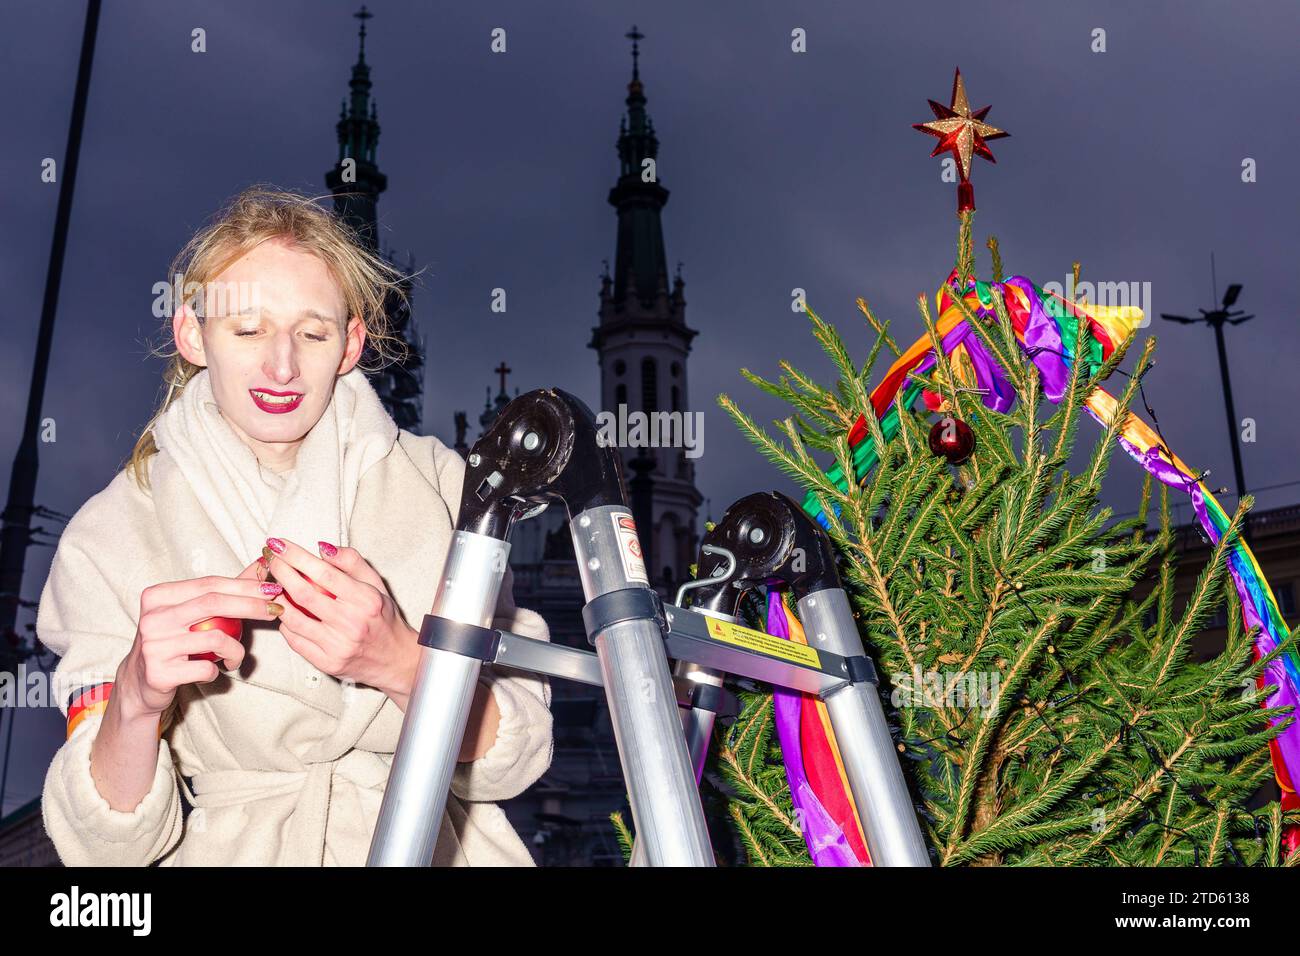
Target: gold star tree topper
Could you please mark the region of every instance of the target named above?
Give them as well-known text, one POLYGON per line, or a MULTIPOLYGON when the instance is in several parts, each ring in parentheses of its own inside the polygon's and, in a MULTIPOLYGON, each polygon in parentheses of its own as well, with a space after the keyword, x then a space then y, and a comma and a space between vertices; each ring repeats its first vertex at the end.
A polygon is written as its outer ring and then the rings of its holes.
POLYGON ((971 110, 960 70, 956 69, 950 107, 931 100, 927 100, 937 119, 930 122, 913 124, 913 128, 937 137, 939 141, 931 155, 935 156, 951 150, 958 165, 960 175, 959 192, 959 211, 974 209, 973 190, 969 182, 972 156, 977 154, 995 163, 995 159, 985 141, 1010 136, 1010 134, 983 121, 991 107, 986 106, 976 111, 971 110))

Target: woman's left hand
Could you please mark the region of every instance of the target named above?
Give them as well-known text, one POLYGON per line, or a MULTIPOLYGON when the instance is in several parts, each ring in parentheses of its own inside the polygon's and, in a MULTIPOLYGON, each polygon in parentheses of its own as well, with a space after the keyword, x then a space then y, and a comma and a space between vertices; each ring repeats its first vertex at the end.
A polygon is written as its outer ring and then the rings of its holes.
POLYGON ((323 673, 377 688, 401 703, 409 697, 418 658, 418 634, 405 623, 382 578, 353 547, 337 548, 327 542, 318 542, 322 557, 317 557, 293 542, 277 538, 267 538, 270 571, 293 603, 286 602, 279 626, 288 646, 323 673), (333 595, 323 594, 313 583, 333 595))

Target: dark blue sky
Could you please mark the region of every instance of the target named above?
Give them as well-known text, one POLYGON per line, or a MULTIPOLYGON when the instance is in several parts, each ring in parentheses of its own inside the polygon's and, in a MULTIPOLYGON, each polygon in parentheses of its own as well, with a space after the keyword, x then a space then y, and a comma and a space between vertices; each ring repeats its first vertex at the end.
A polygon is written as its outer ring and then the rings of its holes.
MULTIPOLYGON (((615 215, 605 198, 618 173, 614 148, 631 63, 625 33, 634 21, 643 32, 641 72, 660 144, 659 177, 672 194, 663 216, 669 263, 684 262, 688 323, 700 331, 688 368, 692 407, 707 416, 697 481, 718 514, 729 501, 760 487, 789 487, 741 438, 713 401, 724 390, 764 422, 787 412, 742 380, 739 367, 774 376, 781 357, 829 380, 831 370, 789 302, 796 286, 862 357, 871 342, 853 300, 863 295, 906 344, 921 331, 914 298, 933 291, 951 267, 955 246, 954 192, 913 123, 929 119, 928 97, 947 103, 954 66, 961 66, 973 106, 993 105, 987 120, 1013 134, 991 144, 998 164, 976 161, 977 245, 998 234, 1008 272, 1061 283, 1077 258, 1087 280, 1150 282, 1155 310, 1187 314, 1211 306, 1209 252, 1217 252, 1219 288, 1243 282, 1241 305, 1259 318, 1228 333, 1239 417, 1255 418, 1258 441, 1242 446, 1249 487, 1300 481, 1296 417, 1296 242, 1295 5, 1288 2, 781 4, 480 3, 452 5, 374 0, 367 45, 382 131, 377 157, 390 182, 379 204, 383 240, 425 268, 414 311, 430 347, 425 428, 450 442, 455 408, 477 415, 498 361, 512 366, 511 391, 555 384, 595 402, 598 366, 586 343, 595 320, 602 258, 613 259, 615 215), (494 287, 508 290, 508 313, 489 311, 494 287), (507 30, 507 53, 489 51, 494 27, 507 30), (790 31, 805 29, 808 53, 791 53, 790 31), (1257 161, 1258 182, 1241 183, 1243 158, 1257 161), (1107 53, 1090 52, 1093 29, 1105 29, 1107 53)), ((234 0, 219 5, 173 0, 107 4, 102 15, 44 414, 57 420, 58 443, 43 445, 38 503, 69 513, 109 482, 157 401, 160 364, 146 356, 159 331, 151 293, 177 248, 231 193, 258 180, 319 193, 337 151, 334 126, 356 51, 354 2, 234 0), (207 53, 190 52, 193 28, 206 29, 207 53)), ((20 435, 58 190, 39 181, 42 158, 63 159, 84 3, 7 4, 0 33, 0 89, 7 90, 0 210, 5 343, 0 352, 0 453, 6 474, 20 435)), ((1233 481, 1212 333, 1154 320, 1160 348, 1146 387, 1170 446, 1190 465, 1213 469, 1212 486, 1233 481)), ((24 712, 19 718, 5 810, 35 796, 61 732, 59 714, 24 712)), ((1133 508, 1138 469, 1118 451, 1107 496, 1119 512, 1133 508)), ((32 549, 23 594, 38 597, 51 550, 32 549)), ((1262 508, 1300 500, 1296 484, 1260 495, 1262 508)))

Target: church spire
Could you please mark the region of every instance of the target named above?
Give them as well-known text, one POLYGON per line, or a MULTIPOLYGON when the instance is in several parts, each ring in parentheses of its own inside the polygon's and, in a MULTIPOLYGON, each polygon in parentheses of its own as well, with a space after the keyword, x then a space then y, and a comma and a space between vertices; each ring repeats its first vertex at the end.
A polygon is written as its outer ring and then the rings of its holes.
MULTIPOLYGON (((353 16, 360 21, 358 55, 351 72, 348 97, 344 99, 337 125, 338 160, 324 178, 334 197, 335 214, 357 233, 358 238, 397 269, 402 269, 390 250, 380 250, 377 229, 377 200, 386 187, 388 178, 377 167, 376 150, 380 129, 377 117, 377 106, 371 94, 370 64, 366 60, 367 21, 373 17, 364 5, 353 16)), ((377 366, 366 375, 379 398, 399 428, 418 434, 422 417, 424 346, 411 317, 411 281, 408 275, 400 280, 404 297, 394 292, 385 296, 384 309, 392 336, 405 344, 405 358, 386 364, 380 362, 372 340, 368 336, 363 355, 363 367, 377 366)))
POLYGON ((639 40, 645 36, 634 26, 625 36, 632 41, 633 70, 626 100, 626 113, 621 121, 617 149, 620 160, 620 175, 616 186, 611 190, 608 201, 618 209, 619 226, 615 262, 613 301, 619 310, 630 300, 638 300, 648 308, 654 304, 662 285, 667 288, 666 260, 660 215, 670 193, 659 184, 657 166, 658 142, 652 122, 646 110, 646 99, 639 71, 639 40))
MULTIPOLYGON (((659 143, 647 111, 639 61, 641 33, 635 26, 626 35, 632 42, 632 69, 617 147, 620 163, 619 176, 607 199, 617 212, 616 250, 612 275, 607 263, 599 278, 599 320, 588 346, 597 351, 601 374, 600 409, 660 415, 692 415, 688 388, 687 364, 695 331, 686 325, 684 285, 679 264, 674 280, 668 274, 661 214, 669 194, 661 184, 656 166, 659 143)), ((674 591, 664 580, 686 581, 698 545, 697 520, 702 497, 694 484, 694 463, 684 448, 637 443, 620 449, 619 456, 652 585, 670 598, 674 591)))
POLYGON ((344 100, 337 126, 339 152, 337 165, 327 173, 326 183, 334 194, 336 210, 372 247, 376 247, 377 196, 386 189, 386 176, 379 171, 376 161, 376 150, 380 129, 377 117, 377 104, 371 97, 370 67, 365 58, 366 21, 374 17, 364 5, 353 15, 360 21, 358 58, 352 69, 348 98, 344 100))
POLYGON ((639 74, 639 51, 638 40, 644 38, 635 25, 625 36, 633 41, 632 51, 633 63, 632 78, 628 85, 628 95, 626 102, 628 109, 626 119, 621 129, 619 144, 620 157, 624 160, 623 173, 629 172, 629 163, 639 168, 639 161, 647 156, 653 158, 657 153, 657 141, 654 136, 652 125, 645 110, 646 100, 639 74))

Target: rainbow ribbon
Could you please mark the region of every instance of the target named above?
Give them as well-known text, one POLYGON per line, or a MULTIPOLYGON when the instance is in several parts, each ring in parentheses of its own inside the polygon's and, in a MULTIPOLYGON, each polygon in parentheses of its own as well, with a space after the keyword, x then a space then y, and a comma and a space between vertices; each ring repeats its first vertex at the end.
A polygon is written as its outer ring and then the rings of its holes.
MULTIPOLYGON (((792 799, 804 840, 816 866, 871 866, 860 818, 853 802, 842 758, 835 740, 826 706, 818 697, 778 686, 774 688, 775 720, 792 799)), ((767 633, 807 645, 807 640, 800 623, 788 604, 788 595, 772 590, 768 594, 767 633)))
MULTIPOLYGON (((961 300, 980 321, 996 320, 993 292, 1000 291, 1021 349, 1038 370, 1046 398, 1057 404, 1065 394, 1075 356, 1080 356, 1091 375, 1144 318, 1140 308, 1074 303, 1041 289, 1024 277, 1014 276, 999 284, 968 278, 961 300), (1077 341, 1078 316, 1086 318, 1090 332, 1081 347, 1077 341)), ((1190 495, 1198 521, 1215 546, 1230 526, 1229 517, 1197 474, 1166 447, 1155 431, 1130 411, 1117 437, 1120 446, 1157 480, 1190 495)), ((945 353, 956 358, 964 352, 974 372, 985 407, 1004 413, 1015 403, 1016 391, 969 325, 961 308, 951 296, 961 288, 956 268, 936 295, 939 317, 935 330, 945 353)), ((1246 627, 1259 626, 1254 648, 1255 660, 1274 652, 1289 631, 1272 591, 1249 546, 1239 536, 1228 550, 1227 564, 1240 601, 1246 627)), ((932 368, 937 361, 929 335, 916 341, 895 363, 869 397, 886 442, 898 433, 900 410, 911 408, 919 392, 933 409, 939 398, 908 377, 932 368)), ((1300 720, 1269 743, 1284 810, 1300 809, 1294 781, 1300 778, 1300 720)), ((1268 664, 1258 683, 1260 688, 1272 683, 1277 689, 1265 698, 1264 707, 1300 707, 1300 658, 1292 647, 1268 664)), ((860 417, 848 434, 856 482, 863 482, 879 459, 864 417, 860 417)), ((839 758, 826 722, 827 742, 802 740, 800 760, 802 767, 833 765, 839 758)), ((1115 417, 1119 402, 1101 387, 1095 387, 1086 399, 1084 408, 1103 427, 1115 417)), ((826 528, 830 524, 811 490, 802 507, 826 528)), ((1288 826, 1285 843, 1289 852, 1300 846, 1300 826, 1288 826)), ((826 474, 843 491, 848 485, 838 463, 826 474)), ((823 803, 834 802, 835 793, 818 791, 823 803)), ((810 850, 814 839, 826 839, 826 834, 809 835, 810 850)), ((1274 726, 1286 720, 1287 716, 1272 718, 1274 726)))

